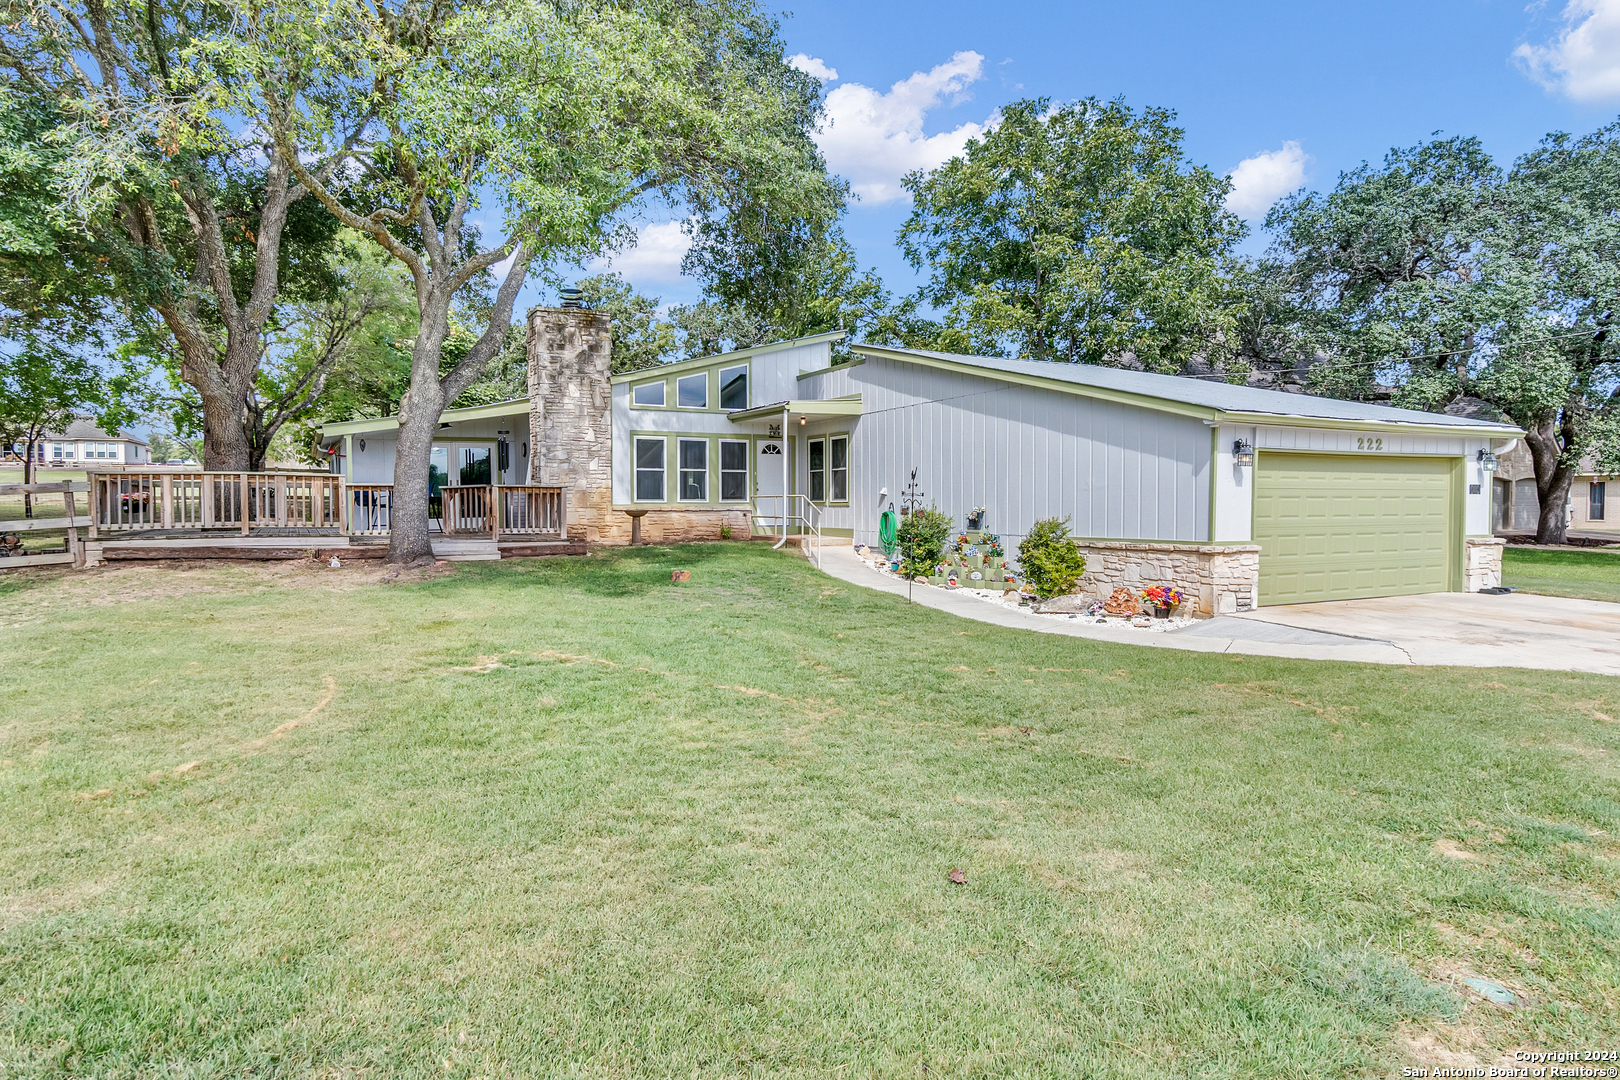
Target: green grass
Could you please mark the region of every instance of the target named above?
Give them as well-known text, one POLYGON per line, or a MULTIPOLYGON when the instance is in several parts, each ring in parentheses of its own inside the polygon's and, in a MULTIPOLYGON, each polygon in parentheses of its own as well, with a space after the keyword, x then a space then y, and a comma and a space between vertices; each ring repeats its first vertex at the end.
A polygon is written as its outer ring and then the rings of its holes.
POLYGON ((1428 1038, 1486 1062, 1517 1046, 1614 1048, 1620 1041, 1619 682, 1585 674, 1362 666, 1139 649, 973 624, 830 580, 789 554, 734 544, 456 567, 444 577, 403 585, 362 584, 366 571, 125 566, 78 576, 27 572, 0 582, 0 1056, 5 1076, 873 1076, 1312 1077, 1384 1075, 1427 1060, 1410 1042, 1428 1038), (1475 973, 1525 991, 1530 1006, 1509 1012, 1465 1000, 1453 981, 1475 973))
POLYGON ((1504 550, 1503 583, 1532 593, 1620 602, 1620 549, 1565 550, 1559 549, 1546 550, 1511 546, 1504 550))

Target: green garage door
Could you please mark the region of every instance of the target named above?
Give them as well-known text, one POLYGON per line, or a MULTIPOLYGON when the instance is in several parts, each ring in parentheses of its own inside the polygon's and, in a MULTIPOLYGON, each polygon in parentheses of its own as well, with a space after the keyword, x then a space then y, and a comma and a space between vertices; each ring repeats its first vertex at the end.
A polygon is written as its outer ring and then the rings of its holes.
POLYGON ((1451 589, 1454 540, 1454 459, 1441 457, 1387 457, 1262 453, 1255 468, 1254 542, 1261 545, 1258 603, 1269 605, 1442 591, 1451 589))

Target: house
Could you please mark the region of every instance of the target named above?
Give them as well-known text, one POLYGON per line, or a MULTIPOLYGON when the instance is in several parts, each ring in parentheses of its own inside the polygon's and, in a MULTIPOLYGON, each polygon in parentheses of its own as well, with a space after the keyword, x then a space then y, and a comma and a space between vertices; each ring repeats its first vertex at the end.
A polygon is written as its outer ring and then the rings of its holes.
POLYGON ((90 415, 76 415, 63 431, 46 433, 34 447, 35 462, 42 465, 78 468, 128 464, 146 464, 150 462, 150 448, 147 442, 128 432, 110 434, 100 428, 90 415))
MULTIPOLYGON (((1207 613, 1314 600, 1483 588, 1500 582, 1500 540, 1491 535, 1492 490, 1485 460, 1523 434, 1512 425, 1111 368, 976 357, 853 344, 851 361, 832 364, 833 333, 608 376, 608 317, 583 309, 537 308, 529 320, 530 395, 525 401, 444 413, 435 454, 453 478, 520 475, 567 490, 569 533, 597 543, 628 543, 636 519, 649 541, 714 538, 728 525, 735 536, 804 534, 876 545, 881 513, 904 508, 908 484, 958 521, 978 506, 1011 553, 1034 520, 1066 516, 1089 561, 1082 588, 1105 595, 1114 587, 1173 582, 1188 590, 1207 613)), ((322 433, 346 477, 392 477, 390 420, 326 426, 322 433)))
MULTIPOLYGON (((1492 531, 1501 536, 1535 534, 1539 523, 1540 503, 1532 459, 1527 446, 1522 442, 1500 457, 1494 480, 1492 531)), ((1608 488, 1614 485, 1620 495, 1620 476, 1599 471, 1593 457, 1587 456, 1579 464, 1564 507, 1569 532, 1584 534, 1613 534, 1620 539, 1620 508, 1610 512, 1607 505, 1608 488)))

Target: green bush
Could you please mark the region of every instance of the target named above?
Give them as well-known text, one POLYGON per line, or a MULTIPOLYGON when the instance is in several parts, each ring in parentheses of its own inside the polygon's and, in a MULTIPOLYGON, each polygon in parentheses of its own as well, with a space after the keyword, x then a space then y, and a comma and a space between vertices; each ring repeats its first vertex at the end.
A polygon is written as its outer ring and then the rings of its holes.
POLYGON ((902 516, 897 530, 897 545, 902 557, 902 573, 907 577, 932 574, 943 557, 946 543, 953 530, 954 520, 931 506, 928 510, 915 510, 911 514, 902 516))
POLYGON ((1068 519, 1049 518, 1036 522, 1018 548, 1019 566, 1031 590, 1038 596, 1044 599, 1069 593, 1080 580, 1084 572, 1085 562, 1076 543, 1068 534, 1068 519))

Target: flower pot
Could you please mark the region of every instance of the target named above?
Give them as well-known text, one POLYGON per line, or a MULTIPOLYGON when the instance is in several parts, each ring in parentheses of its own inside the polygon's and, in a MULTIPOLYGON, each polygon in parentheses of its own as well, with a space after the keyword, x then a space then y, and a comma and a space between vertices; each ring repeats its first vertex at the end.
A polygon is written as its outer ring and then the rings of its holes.
POLYGON ((1166 604, 1155 605, 1154 612, 1154 617, 1158 619, 1169 619, 1173 606, 1166 604))
POLYGON ((980 555, 964 556, 963 560, 967 568, 972 569, 981 569, 984 565, 984 558, 981 554, 980 555))

